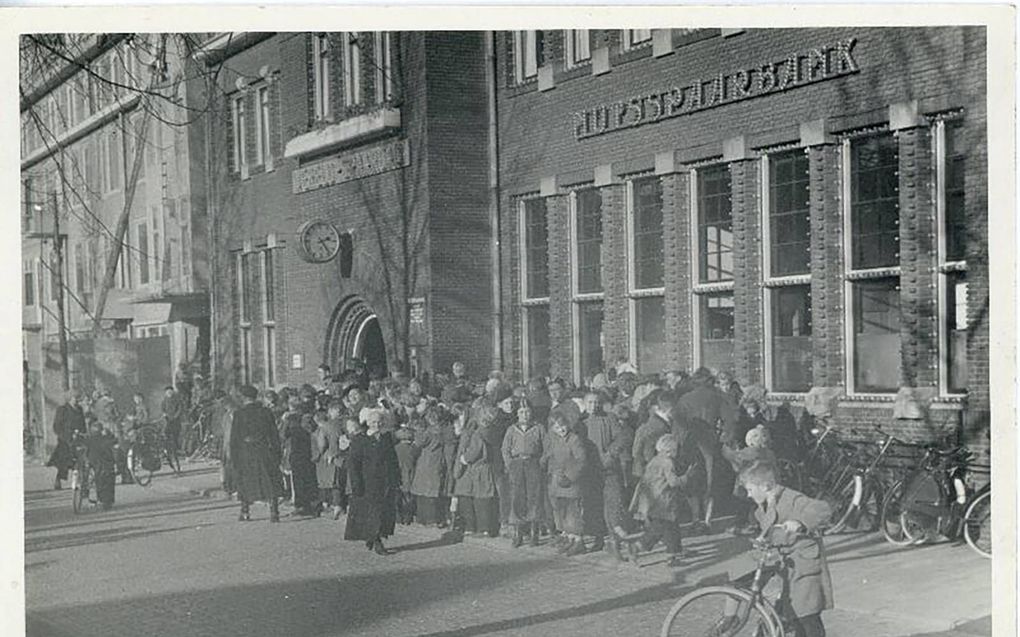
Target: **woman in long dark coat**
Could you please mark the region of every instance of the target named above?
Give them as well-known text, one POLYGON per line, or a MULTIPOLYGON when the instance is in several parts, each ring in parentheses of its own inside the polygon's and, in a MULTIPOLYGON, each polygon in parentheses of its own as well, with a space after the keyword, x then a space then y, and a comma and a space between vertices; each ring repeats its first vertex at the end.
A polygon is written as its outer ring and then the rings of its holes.
POLYGON ((345 533, 345 540, 360 540, 366 542, 366 547, 381 555, 387 554, 381 539, 393 535, 396 519, 396 507, 400 484, 400 472, 392 434, 379 431, 383 415, 381 410, 372 409, 362 412, 367 430, 365 434, 353 437, 347 459, 349 486, 351 498, 345 533))
POLYGON ((272 412, 257 402, 258 393, 254 387, 247 385, 240 389, 243 404, 233 414, 229 437, 230 455, 233 479, 241 505, 240 521, 250 520, 250 503, 254 501, 268 501, 270 505, 270 522, 279 522, 278 499, 283 494, 281 474, 279 470, 282 454, 279 437, 272 412))

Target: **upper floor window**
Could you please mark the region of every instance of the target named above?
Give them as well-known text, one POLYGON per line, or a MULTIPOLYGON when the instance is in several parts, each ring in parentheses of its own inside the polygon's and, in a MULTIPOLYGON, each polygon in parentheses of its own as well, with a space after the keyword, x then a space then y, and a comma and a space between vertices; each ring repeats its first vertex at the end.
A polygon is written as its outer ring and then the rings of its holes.
POLYGON ((632 227, 632 257, 633 289, 661 288, 664 284, 663 270, 663 209, 661 180, 657 177, 649 177, 631 181, 632 227))
POLYGON ((943 231, 945 235, 945 262, 963 261, 966 257, 966 235, 967 231, 965 209, 965 158, 962 141, 962 121, 948 121, 943 124, 944 172, 942 183, 944 207, 943 231))
POLYGON ((28 307, 36 306, 35 262, 30 260, 23 263, 23 279, 24 305, 28 307))
POLYGON ((808 157, 804 152, 796 150, 771 156, 768 160, 769 177, 769 229, 770 271, 768 275, 774 277, 808 273, 810 269, 810 223, 808 169, 808 157))
POLYGON ((265 166, 267 170, 271 169, 270 122, 269 86, 261 86, 256 91, 256 162, 265 166))
POLYGON ((546 199, 536 198, 525 200, 522 204, 523 223, 524 277, 524 298, 529 299, 547 298, 549 294, 548 281, 548 240, 546 199))
POLYGON ((327 120, 331 118, 330 105, 331 82, 330 67, 330 48, 328 36, 324 34, 315 34, 312 41, 313 77, 314 109, 314 116, 316 120, 327 120))
POLYGON ((733 243, 730 172, 727 165, 718 165, 705 168, 697 171, 697 237, 699 282, 706 283, 733 280, 733 243))
POLYGON ((899 264, 898 153, 898 141, 892 134, 883 134, 856 140, 850 145, 851 181, 851 268, 864 269, 895 266, 899 264))
POLYGON ((343 33, 343 61, 345 105, 349 107, 361 103, 362 99, 361 85, 362 81, 361 54, 360 37, 358 32, 343 33))
POLYGON ((393 76, 394 70, 392 44, 392 34, 388 32, 376 32, 375 37, 375 44, 374 48, 376 77, 376 102, 384 103, 394 100, 394 80, 393 76))
POLYGON ((150 254, 149 253, 149 243, 147 223, 143 221, 136 225, 136 239, 135 243, 138 262, 138 284, 143 285, 148 283, 150 278, 149 267, 150 254))
POLYGON ((624 50, 628 50, 651 43, 652 37, 652 31, 649 29, 631 29, 623 31, 623 46, 624 50))
POLYGON ((564 39, 566 44, 566 63, 568 67, 573 67, 587 62, 591 60, 590 39, 589 30, 566 30, 564 39))
POLYGON ((514 31, 513 49, 514 69, 514 81, 519 84, 526 82, 537 77, 538 69, 544 62, 544 55, 543 46, 544 42, 543 31, 527 30, 527 31, 514 31))
POLYGON ((231 100, 232 111, 233 151, 234 168, 235 172, 239 172, 246 173, 248 165, 245 140, 246 121, 245 102, 244 95, 238 95, 231 100))
POLYGON ((574 194, 574 222, 575 290, 577 294, 601 293, 603 289, 601 274, 603 228, 602 227, 602 198, 598 189, 591 188, 578 191, 574 194))

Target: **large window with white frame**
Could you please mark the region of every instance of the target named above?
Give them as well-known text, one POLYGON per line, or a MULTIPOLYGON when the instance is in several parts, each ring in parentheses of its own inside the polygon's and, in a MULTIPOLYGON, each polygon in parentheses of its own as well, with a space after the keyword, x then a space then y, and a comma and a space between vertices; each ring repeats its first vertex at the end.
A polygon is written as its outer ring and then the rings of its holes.
POLYGON ((564 37, 566 53, 565 59, 567 68, 573 68, 587 63, 591 61, 590 31, 581 29, 583 30, 565 30, 564 37))
POLYGON ((968 367, 967 363, 968 297, 966 253, 965 167, 966 163, 963 140, 963 121, 959 119, 941 119, 935 122, 933 133, 936 162, 937 245, 938 255, 938 297, 940 321, 939 338, 939 372, 940 393, 944 395, 963 394, 967 391, 968 367))
POLYGON ((716 164, 697 168, 691 172, 692 225, 695 229, 692 235, 695 305, 695 340, 697 365, 718 371, 732 371, 734 366, 734 335, 733 247, 731 178, 727 164, 716 164))
POLYGON ((643 373, 657 373, 666 368, 664 283, 663 203, 661 179, 656 176, 642 176, 627 181, 628 286, 630 313, 630 340, 631 362, 643 373))
POLYGON ((572 192, 569 199, 570 205, 571 270, 572 310, 574 330, 574 379, 579 382, 599 372, 603 366, 603 309, 602 252, 603 229, 602 218, 602 197, 600 191, 594 188, 586 188, 572 192))
POLYGON ((235 279, 240 347, 239 365, 243 383, 248 384, 252 382, 252 299, 251 285, 252 281, 252 252, 237 252, 235 261, 236 275, 235 279))
POLYGON ((331 54, 329 36, 323 32, 312 36, 313 89, 313 97, 314 119, 318 121, 327 121, 331 119, 331 104, 330 99, 332 86, 331 69, 331 54))
POLYGON ((343 41, 342 52, 345 106, 350 107, 362 103, 362 70, 360 32, 347 32, 342 34, 343 41))
POLYGON ((899 387, 901 371, 900 276, 899 258, 898 139, 893 133, 885 132, 843 140, 845 249, 848 368, 851 391, 855 393, 895 393, 899 387))
POLYGON ((260 253, 261 258, 262 318, 263 330, 264 378, 265 385, 268 389, 276 386, 276 332, 275 309, 275 268, 274 249, 267 248, 260 253))
POLYGON ((623 31, 623 50, 629 50, 651 44, 652 38, 652 33, 651 29, 628 29, 623 31))
POLYGON ((762 206, 764 297, 766 384, 769 390, 783 392, 807 392, 813 384, 810 254, 810 222, 808 157, 802 148, 762 155, 762 206))
POLYGON ((246 145, 246 112, 245 95, 241 93, 231 98, 233 147, 233 161, 234 171, 241 173, 242 178, 247 176, 248 166, 248 159, 246 145))
POLYGON ((386 103, 394 100, 394 93, 393 34, 389 32, 376 32, 374 36, 375 78, 376 103, 386 103))
POLYGON ((271 122, 270 93, 268 85, 263 85, 256 88, 255 95, 256 139, 256 155, 255 160, 257 165, 263 165, 267 171, 272 169, 271 136, 271 122))
POLYGON ((521 84, 537 78, 538 69, 544 62, 544 32, 533 30, 513 31, 513 42, 514 80, 515 84, 521 84))
POLYGON ((549 303, 548 270, 548 243, 547 200, 543 198, 526 198, 519 201, 519 254, 523 331, 523 366, 529 378, 549 375, 550 367, 549 303))

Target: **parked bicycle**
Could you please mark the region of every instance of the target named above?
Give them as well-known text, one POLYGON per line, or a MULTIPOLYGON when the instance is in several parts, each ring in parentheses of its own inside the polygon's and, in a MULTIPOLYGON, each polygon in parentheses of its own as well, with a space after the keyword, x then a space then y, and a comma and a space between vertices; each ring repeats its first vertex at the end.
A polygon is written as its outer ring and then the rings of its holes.
POLYGON ((970 454, 965 447, 933 444, 925 447, 924 453, 913 471, 890 488, 882 502, 881 529, 886 540, 896 545, 920 545, 944 537, 954 540, 963 540, 983 557, 991 558, 991 484, 987 484, 975 493, 969 493, 966 477, 970 467, 970 454))
POLYGON ((660 637, 784 637, 795 633, 790 624, 793 618, 780 610, 789 607, 784 590, 789 587, 781 585, 787 576, 787 566, 779 551, 781 545, 772 542, 769 536, 777 529, 783 529, 782 525, 775 525, 751 542, 757 554, 757 564, 748 586, 734 584, 702 587, 683 596, 671 608, 661 628, 660 637), (774 579, 779 586, 768 585, 774 579))
POLYGON ((877 425, 873 428, 881 436, 873 443, 858 443, 858 453, 854 455, 855 467, 848 476, 841 477, 842 482, 825 498, 833 508, 833 519, 826 532, 832 534, 842 532, 851 526, 858 530, 871 531, 878 527, 881 513, 881 505, 885 491, 883 481, 876 471, 887 455, 891 446, 895 444, 905 444, 877 425), (876 454, 867 451, 872 444, 879 446, 876 454))
POLYGON ((71 445, 75 455, 75 463, 70 472, 70 479, 72 499, 72 509, 75 514, 79 514, 84 510, 95 506, 98 500, 95 488, 96 482, 96 472, 88 460, 88 453, 84 437, 76 432, 72 438, 71 445))
POLYGON ((168 441, 163 433, 153 424, 146 424, 132 430, 127 455, 127 464, 133 480, 142 487, 150 486, 154 473, 160 470, 164 461, 168 464, 175 474, 181 474, 180 464, 168 441))

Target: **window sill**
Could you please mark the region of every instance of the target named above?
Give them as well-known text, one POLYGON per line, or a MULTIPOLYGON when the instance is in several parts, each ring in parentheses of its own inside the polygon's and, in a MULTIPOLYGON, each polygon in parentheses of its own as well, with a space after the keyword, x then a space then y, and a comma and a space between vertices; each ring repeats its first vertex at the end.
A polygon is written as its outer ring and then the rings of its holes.
POLYGON ((290 140, 285 146, 284 157, 303 157, 315 154, 321 154, 340 147, 352 145, 395 131, 401 127, 401 113, 398 108, 384 107, 372 112, 356 116, 298 136, 290 140))

